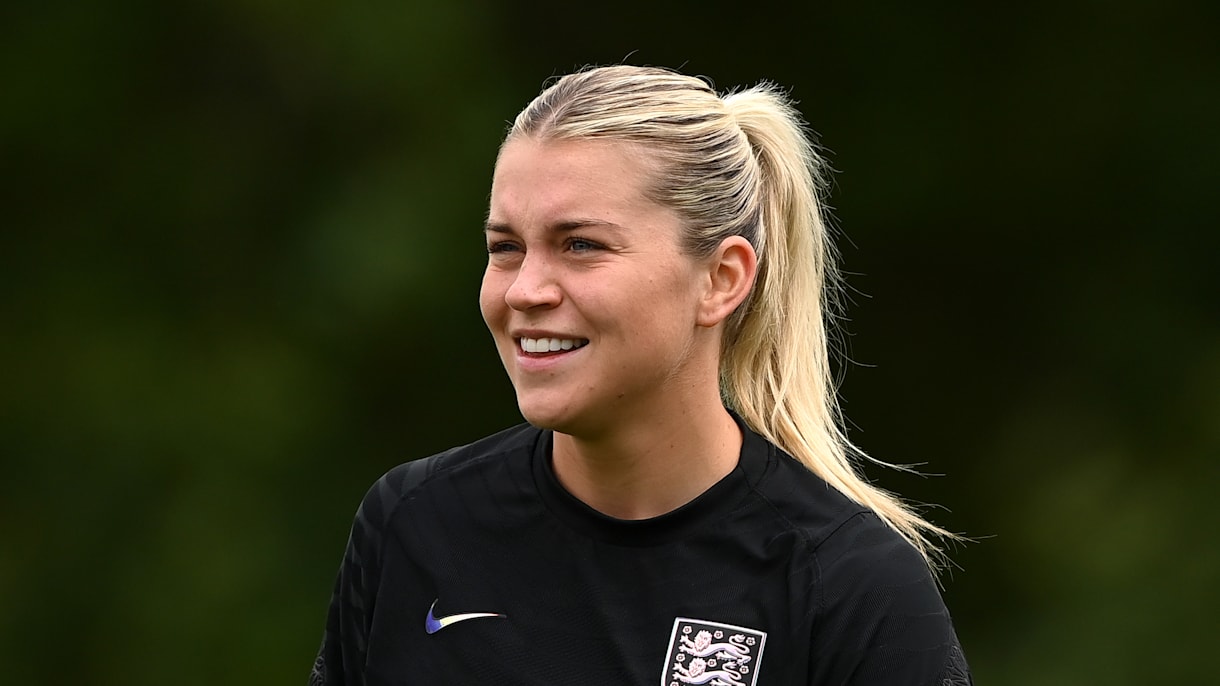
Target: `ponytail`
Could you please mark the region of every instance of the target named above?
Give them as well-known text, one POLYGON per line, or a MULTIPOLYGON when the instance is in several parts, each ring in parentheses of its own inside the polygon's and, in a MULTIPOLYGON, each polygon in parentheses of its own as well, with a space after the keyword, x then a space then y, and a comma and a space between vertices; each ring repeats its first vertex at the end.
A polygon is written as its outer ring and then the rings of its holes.
POLYGON ((749 141, 760 170, 760 272, 738 328, 726 339, 721 361, 721 387, 727 403, 754 429, 791 455, 847 497, 868 508, 917 548, 931 565, 940 551, 928 535, 953 538, 952 534, 924 520, 898 498, 862 479, 851 459, 855 456, 893 467, 867 456, 846 438, 831 369, 829 328, 837 312, 840 287, 836 259, 819 196, 825 185, 822 161, 808 136, 798 112, 776 87, 766 84, 724 97, 724 102, 749 141))

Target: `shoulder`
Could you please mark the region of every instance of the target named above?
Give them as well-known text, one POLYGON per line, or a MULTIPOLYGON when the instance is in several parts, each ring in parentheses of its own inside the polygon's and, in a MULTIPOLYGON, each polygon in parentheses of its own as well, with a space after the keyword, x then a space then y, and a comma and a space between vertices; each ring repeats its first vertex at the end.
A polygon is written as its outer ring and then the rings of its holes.
POLYGON ((311 683, 364 683, 363 671, 372 624, 372 617, 381 584, 386 543, 394 535, 388 532, 391 520, 402 504, 434 483, 497 461, 514 453, 528 454, 536 443, 541 431, 527 425, 519 425, 467 445, 394 467, 382 476, 368 489, 356 513, 333 594, 322 646, 311 679, 311 683))
POLYGON ((817 560, 817 564, 824 569, 829 566, 886 563, 900 567, 928 571, 923 558, 908 542, 867 507, 849 498, 794 458, 759 435, 751 431, 743 455, 753 464, 746 469, 752 475, 750 487, 753 494, 779 523, 780 532, 799 539, 793 543, 801 550, 817 560))
POLYGON ((802 608, 812 629, 811 664, 816 683, 882 684, 969 684, 970 678, 951 619, 931 569, 917 549, 870 510, 846 497, 792 458, 773 446, 766 472, 753 486, 756 495, 765 501, 774 518, 782 522, 778 538, 771 540, 790 550, 797 563, 808 571, 809 603, 802 608))
POLYGON ((521 424, 465 445, 398 465, 381 476, 367 491, 357 512, 355 525, 379 530, 384 528, 402 501, 437 481, 462 475, 511 454, 526 454, 533 449, 542 431, 528 424, 521 424))
POLYGON ((851 500, 791 458, 777 450, 779 463, 772 474, 755 490, 780 523, 777 537, 773 542, 785 544, 810 570, 816 601, 810 611, 822 615, 853 594, 894 594, 887 602, 918 602, 943 608, 932 573, 922 555, 904 538, 869 509, 851 500))
POLYGON ((814 554, 825 544, 851 523, 871 511, 848 498, 794 458, 753 431, 746 435, 746 445, 743 455, 752 493, 774 519, 780 535, 794 539, 792 543, 796 548, 814 554))
POLYGON ((486 460, 499 458, 507 454, 531 450, 542 431, 528 424, 521 424, 496 433, 469 444, 458 446, 436 454, 401 464, 388 471, 370 489, 370 493, 381 493, 380 498, 397 498, 423 486, 435 479, 473 467, 486 460))
POLYGON ((961 686, 972 683, 953 623, 934 576, 922 555, 906 540, 869 511, 851 517, 817 548, 815 558, 819 580, 813 619, 814 647, 819 663, 836 675, 830 681, 851 673, 854 684, 942 684, 961 686))
POLYGON ((907 601, 914 599, 943 608, 933 575, 925 559, 914 546, 867 507, 853 501, 781 450, 775 448, 773 472, 756 489, 784 522, 795 547, 814 569, 821 600, 819 606, 824 610, 845 595, 867 592, 890 593, 907 601))
POLYGON ((821 581, 821 607, 826 610, 848 598, 867 596, 893 611, 909 611, 912 615, 927 612, 944 612, 944 607, 931 571, 922 555, 906 540, 869 510, 851 516, 819 545, 814 553, 821 581))

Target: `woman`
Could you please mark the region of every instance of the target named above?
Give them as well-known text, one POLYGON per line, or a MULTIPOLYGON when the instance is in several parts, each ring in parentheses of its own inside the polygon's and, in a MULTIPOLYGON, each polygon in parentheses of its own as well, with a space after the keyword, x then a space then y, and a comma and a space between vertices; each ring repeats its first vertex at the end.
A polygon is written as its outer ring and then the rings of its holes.
POLYGON ((793 107, 768 85, 721 97, 702 81, 661 69, 620 66, 585 70, 557 80, 516 118, 496 163, 486 230, 489 257, 479 302, 528 424, 392 470, 369 491, 356 517, 311 684, 962 684, 971 682, 951 623, 928 567, 938 529, 859 477, 848 459, 853 450, 840 429, 827 352, 826 309, 834 283, 832 255, 818 200, 822 168, 793 107))

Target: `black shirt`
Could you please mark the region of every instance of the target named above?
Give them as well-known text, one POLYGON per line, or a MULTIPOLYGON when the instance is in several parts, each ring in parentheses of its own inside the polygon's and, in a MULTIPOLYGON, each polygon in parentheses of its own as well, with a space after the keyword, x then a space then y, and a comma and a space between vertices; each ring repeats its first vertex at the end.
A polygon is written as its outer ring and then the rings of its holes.
POLYGON ((972 683, 953 626, 928 568, 918 552, 868 510, 847 499, 799 463, 745 427, 740 461, 734 471, 687 505, 660 517, 638 521, 617 520, 595 511, 562 489, 551 468, 551 433, 524 424, 468 445, 394 468, 371 487, 357 514, 332 600, 323 644, 309 683, 330 686, 342 684, 628 684, 764 686, 802 684, 955 685, 972 683))

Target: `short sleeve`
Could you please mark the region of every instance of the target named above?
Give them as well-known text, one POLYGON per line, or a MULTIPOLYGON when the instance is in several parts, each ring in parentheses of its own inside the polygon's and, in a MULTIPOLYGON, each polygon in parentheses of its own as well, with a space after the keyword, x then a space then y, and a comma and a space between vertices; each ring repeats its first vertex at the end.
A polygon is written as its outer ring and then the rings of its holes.
POLYGON ((382 553, 388 521, 405 491, 422 480, 428 469, 428 460, 420 460, 396 467, 378 480, 368 491, 356 513, 330 602, 322 643, 310 674, 309 686, 361 686, 365 684, 364 673, 369 635, 380 582, 382 553))
POLYGON ((846 522, 818 548, 817 557, 820 579, 810 669, 813 684, 868 686, 970 686, 972 679, 950 617, 932 576, 920 553, 871 513, 861 513, 846 522))

